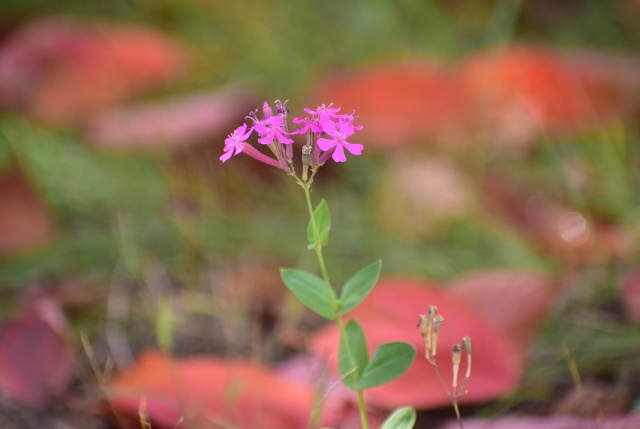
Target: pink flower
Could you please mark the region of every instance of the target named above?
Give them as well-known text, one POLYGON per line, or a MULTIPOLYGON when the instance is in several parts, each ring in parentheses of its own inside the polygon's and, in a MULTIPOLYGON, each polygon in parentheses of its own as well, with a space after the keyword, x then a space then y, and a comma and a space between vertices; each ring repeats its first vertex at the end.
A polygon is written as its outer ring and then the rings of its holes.
POLYGON ((317 118, 312 118, 306 117, 304 118, 294 118, 292 122, 296 124, 301 124, 302 126, 301 128, 291 133, 292 134, 304 134, 310 130, 313 134, 318 134, 322 133, 322 128, 317 118))
POLYGON ((328 151, 333 148, 335 148, 332 157, 335 162, 346 162, 346 157, 344 152, 344 148, 353 155, 361 155, 364 145, 348 142, 347 139, 354 134, 354 126, 346 121, 340 121, 337 126, 334 122, 328 120, 323 123, 323 130, 330 138, 321 137, 317 141, 318 146, 324 151, 328 151))
POLYGON ((349 124, 355 129, 353 130, 362 130, 364 126, 360 125, 354 125, 353 123, 355 119, 355 118, 359 118, 359 116, 355 116, 355 111, 350 114, 346 115, 343 115, 342 120, 346 121, 349 124))
POLYGON ((244 147, 247 145, 244 143, 248 138, 253 130, 253 127, 246 133, 247 124, 245 123, 240 126, 232 133, 228 137, 225 141, 224 154, 220 158, 221 161, 224 162, 228 160, 232 155, 236 155, 242 152, 244 147))
POLYGON ((303 180, 306 180, 309 167, 314 173, 330 158, 337 162, 346 162, 345 149, 353 155, 362 155, 363 145, 347 141, 357 131, 362 129, 362 125, 354 125, 355 113, 339 115, 340 109, 324 104, 314 110, 307 108, 303 109, 309 116, 302 118, 294 118, 293 122, 302 126, 297 130, 289 133, 287 118, 290 110, 286 107, 287 101, 283 102, 276 100, 276 115, 267 102, 263 103, 262 118, 258 118, 258 110, 253 111, 246 118, 252 121, 254 125, 247 131, 247 123, 236 129, 225 141, 224 154, 219 158, 224 162, 241 152, 259 161, 275 167, 283 169, 290 174, 295 175, 293 168, 293 141, 289 136, 296 134, 307 134, 307 140, 302 150, 303 180), (250 144, 245 142, 254 129, 259 136, 258 143, 268 146, 275 159, 262 153, 250 144))
MULTIPOLYGON (((321 134, 323 131, 323 124, 326 122, 334 122, 346 119, 349 123, 353 124, 353 120, 358 117, 352 114, 350 115, 339 115, 340 108, 332 108, 333 102, 328 105, 323 104, 314 110, 308 108, 304 108, 304 111, 313 116, 304 118, 293 118, 294 123, 303 125, 303 127, 290 134, 304 134, 310 130, 315 134, 321 134)), ((358 130, 362 129, 362 126, 354 126, 354 129, 358 130)))
POLYGON ((332 108, 333 103, 330 103, 328 106, 324 104, 320 105, 316 110, 312 110, 308 108, 305 108, 304 111, 310 114, 317 115, 322 119, 326 117, 333 119, 339 118, 341 116, 337 114, 342 108, 332 108))
POLYGON ((329 122, 341 119, 344 116, 337 113, 342 109, 338 108, 332 108, 333 102, 328 105, 323 104, 315 110, 305 108, 304 111, 318 118, 318 123, 320 124, 321 128, 325 122, 329 121, 329 122))
POLYGON ((285 136, 286 131, 283 125, 283 117, 279 116, 270 116, 255 124, 254 128, 261 137, 257 141, 262 144, 271 144, 275 139, 282 144, 290 144, 294 142, 293 140, 285 136))

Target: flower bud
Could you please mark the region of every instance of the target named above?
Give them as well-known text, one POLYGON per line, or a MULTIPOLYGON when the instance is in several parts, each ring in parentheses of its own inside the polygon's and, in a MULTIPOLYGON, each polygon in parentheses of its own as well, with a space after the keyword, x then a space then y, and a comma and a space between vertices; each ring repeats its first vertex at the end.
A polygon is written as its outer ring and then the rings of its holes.
POLYGON ((419 317, 417 328, 418 327, 423 338, 425 354, 425 358, 429 360, 430 345, 429 340, 430 342, 430 332, 431 332, 429 320, 427 314, 420 314, 419 317))
POLYGON ((263 108, 262 110, 264 118, 268 118, 272 116, 273 116, 273 111, 272 109, 266 101, 263 104, 263 108))
POLYGON ((276 107, 276 113, 281 116, 282 116, 286 119, 287 118, 290 111, 289 110, 286 106, 286 103, 290 100, 286 100, 283 102, 279 101, 281 100, 277 100, 275 101, 276 107))
POLYGON ((423 338, 425 349, 425 358, 430 360, 431 348, 433 329, 433 325, 434 317, 438 311, 436 306, 429 306, 427 314, 423 314, 419 315, 418 327, 423 338))

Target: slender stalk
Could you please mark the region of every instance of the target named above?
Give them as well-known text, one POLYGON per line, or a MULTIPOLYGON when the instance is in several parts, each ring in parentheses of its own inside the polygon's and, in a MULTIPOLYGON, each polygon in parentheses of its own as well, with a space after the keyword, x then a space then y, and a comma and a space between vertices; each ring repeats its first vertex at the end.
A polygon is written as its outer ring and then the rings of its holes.
MULTIPOLYGON (((368 429, 368 422, 367 420, 365 403, 364 402, 363 389, 357 390, 358 400, 358 405, 362 429, 368 429)), ((345 349, 352 368, 356 368, 356 363, 349 343, 345 340, 345 349)), ((343 322, 341 316, 336 319, 341 334, 341 338, 343 338, 345 334, 345 327, 343 322)))
POLYGON ((453 408, 454 408, 456 416, 460 429, 463 429, 463 425, 460 412, 458 407, 458 403, 457 398, 456 399, 452 399, 453 408))
MULTIPOLYGON (((314 248, 316 254, 323 278, 332 298, 335 304, 337 300, 335 292, 331 284, 330 280, 322 252, 322 245, 317 242, 314 248)), ((306 202, 312 228, 315 236, 317 237, 319 233, 318 228, 315 222, 314 214, 310 194, 310 187, 313 174, 311 178, 308 182, 298 182, 304 188, 306 202)), ((363 389, 357 391, 358 399, 358 405, 362 429, 368 429, 368 423, 364 401, 363 389)), ((345 350, 352 368, 356 367, 355 359, 349 343, 345 340, 345 350)), ((341 316, 338 316, 336 320, 340 333, 340 338, 346 338, 345 330, 345 326, 341 316)))
MULTIPOLYGON (((433 368, 451 401, 452 405, 453 406, 460 429, 463 429, 463 424, 460 413, 458 405, 458 399, 465 394, 464 393, 461 395, 454 391, 452 394, 447 384, 439 370, 435 360, 429 360, 433 368)), ((463 387, 466 382, 466 376, 462 385, 463 387)))
MULTIPOLYGON (((316 254, 323 278, 332 297, 335 303, 336 298, 335 293, 331 284, 325 262, 322 253, 322 246, 320 243, 316 243, 315 250, 316 254)), ((305 196, 310 220, 315 237, 319 234, 318 228, 316 224, 313 211, 313 207, 310 196, 310 187, 309 183, 304 183, 303 188, 305 192, 305 196)))
POLYGON ((362 389, 357 391, 358 399, 358 405, 362 427, 362 429, 368 429, 368 423, 366 414, 366 410, 364 400, 363 390, 362 389))
POLYGON ((435 371, 435 372, 444 388, 447 394, 450 398, 454 398, 447 384, 439 370, 435 361, 430 361, 431 364, 435 371))
POLYGON ((427 356, 427 361, 430 363, 442 385, 450 399, 455 412, 458 424, 461 429, 463 429, 463 424, 458 404, 459 399, 466 394, 465 389, 468 378, 466 374, 458 390, 453 386, 453 391, 449 389, 448 385, 441 373, 437 365, 436 361, 435 356, 431 355, 432 356, 427 356))

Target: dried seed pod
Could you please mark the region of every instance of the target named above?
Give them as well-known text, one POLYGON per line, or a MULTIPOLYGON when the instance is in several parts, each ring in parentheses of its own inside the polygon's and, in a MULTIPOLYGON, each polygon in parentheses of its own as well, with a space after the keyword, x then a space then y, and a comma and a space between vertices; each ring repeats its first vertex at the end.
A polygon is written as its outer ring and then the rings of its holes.
POLYGON ((461 357, 462 348, 460 344, 454 344, 452 347, 452 351, 453 373, 453 379, 452 384, 454 395, 456 390, 461 357))
POLYGON ((470 379, 471 367, 472 346, 472 342, 470 337, 469 336, 465 336, 462 340, 463 345, 466 353, 467 359, 467 368, 465 377, 470 379))
POLYGON ((432 358, 435 358, 437 351, 437 341, 440 328, 441 325, 444 320, 444 316, 438 315, 434 318, 434 324, 433 335, 431 345, 431 354, 432 358))

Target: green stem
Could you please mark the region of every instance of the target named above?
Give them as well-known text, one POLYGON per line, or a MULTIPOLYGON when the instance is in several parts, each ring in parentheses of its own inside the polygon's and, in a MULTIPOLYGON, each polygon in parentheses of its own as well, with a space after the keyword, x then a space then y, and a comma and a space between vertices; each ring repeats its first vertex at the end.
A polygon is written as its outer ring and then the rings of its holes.
POLYGON ((368 423, 366 414, 366 410, 364 400, 363 390, 362 389, 357 391, 358 399, 358 405, 362 427, 362 429, 368 429, 368 423))
MULTIPOLYGON (((337 308, 337 298, 334 290, 331 284, 330 280, 322 252, 322 245, 317 242, 314 248, 316 254, 323 278, 333 300, 335 308, 337 308)), ((318 228, 315 222, 313 207, 310 195, 310 189, 311 181, 306 182, 299 182, 304 190, 311 226, 316 238, 319 233, 318 228)), ((364 402, 363 389, 357 391, 360 417, 362 429, 368 429, 368 424, 364 402)), ((345 350, 352 368, 356 368, 356 362, 349 344, 346 340, 345 343, 345 350)), ((340 333, 340 338, 346 338, 345 330, 345 326, 341 316, 338 316, 336 320, 340 333)))
MULTIPOLYGON (((363 429, 368 429, 368 423, 367 419, 363 393, 363 389, 357 390, 358 400, 358 405, 362 428, 363 429)), ((349 343, 345 340, 345 349, 350 363, 353 369, 357 366, 349 343)), ((340 315, 336 320, 341 334, 341 338, 345 338, 345 328, 344 323, 340 315)), ((359 374, 360 373, 356 372, 356 377, 359 378, 359 374)))
POLYGON ((463 429, 463 425, 457 401, 457 399, 456 399, 452 401, 456 416, 460 429, 463 429))
MULTIPOLYGON (((332 287, 324 259, 322 253, 322 246, 320 243, 316 243, 316 246, 314 247, 320 267, 323 278, 332 297, 335 304, 336 298, 335 292, 332 287)), ((315 222, 313 207, 311 200, 310 193, 310 183, 304 183, 303 188, 305 192, 305 196, 310 220, 314 234, 317 237, 319 233, 318 228, 315 222)))

